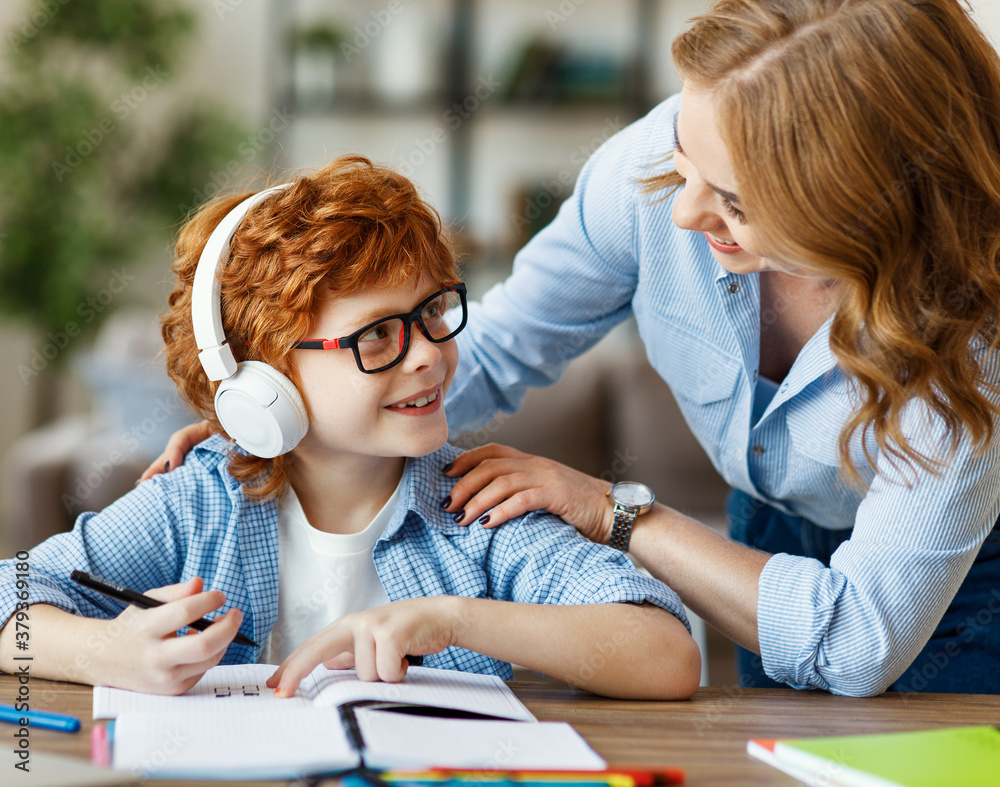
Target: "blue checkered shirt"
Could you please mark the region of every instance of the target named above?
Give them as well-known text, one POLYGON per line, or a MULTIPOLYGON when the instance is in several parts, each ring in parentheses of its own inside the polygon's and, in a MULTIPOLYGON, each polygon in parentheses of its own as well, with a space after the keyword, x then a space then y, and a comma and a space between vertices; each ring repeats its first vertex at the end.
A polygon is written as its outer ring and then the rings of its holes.
MULTIPOLYGON (((278 615, 278 511, 274 501, 253 504, 226 470, 228 442, 217 435, 197 446, 178 470, 152 478, 101 512, 81 514, 72 531, 54 536, 30 551, 30 603, 47 603, 89 617, 114 618, 124 605, 68 580, 73 568, 87 571, 141 592, 201 576, 207 588, 225 592, 225 609, 236 607, 245 612, 241 631, 257 643, 265 643, 278 615)), ((447 595, 543 604, 577 605, 594 603, 649 602, 670 611, 687 625, 684 609, 673 590, 636 570, 621 552, 588 541, 548 512, 534 512, 497 529, 457 525, 439 504, 454 484, 440 469, 460 452, 448 445, 431 455, 409 460, 401 484, 399 506, 372 551, 376 568, 390 600, 447 595)), ((511 665, 461 648, 452 647, 424 658, 424 666, 512 677, 511 665)), ((7 621, 16 606, 13 560, 0 562, 0 619, 7 621)), ((255 662, 260 649, 232 644, 224 655, 223 664, 255 662)))

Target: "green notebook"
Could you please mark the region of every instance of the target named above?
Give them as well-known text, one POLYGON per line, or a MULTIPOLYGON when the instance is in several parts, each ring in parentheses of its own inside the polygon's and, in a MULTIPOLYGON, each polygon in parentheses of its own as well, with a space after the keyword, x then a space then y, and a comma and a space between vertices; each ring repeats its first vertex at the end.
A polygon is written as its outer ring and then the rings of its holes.
POLYGON ((778 740, 750 740, 747 752, 805 782, 848 787, 995 787, 1000 784, 1000 730, 991 726, 971 726, 913 732, 778 740))

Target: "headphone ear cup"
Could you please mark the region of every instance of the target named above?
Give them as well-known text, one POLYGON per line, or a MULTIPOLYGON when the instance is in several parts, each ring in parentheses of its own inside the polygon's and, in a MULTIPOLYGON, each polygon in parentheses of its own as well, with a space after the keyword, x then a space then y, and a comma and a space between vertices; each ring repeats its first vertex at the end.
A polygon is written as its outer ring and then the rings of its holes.
POLYGON ((264 458, 271 458, 290 452, 308 431, 308 420, 304 403, 299 393, 290 379, 267 364, 257 361, 239 362, 236 374, 220 382, 214 399, 216 412, 224 429, 235 442, 252 455, 264 458))

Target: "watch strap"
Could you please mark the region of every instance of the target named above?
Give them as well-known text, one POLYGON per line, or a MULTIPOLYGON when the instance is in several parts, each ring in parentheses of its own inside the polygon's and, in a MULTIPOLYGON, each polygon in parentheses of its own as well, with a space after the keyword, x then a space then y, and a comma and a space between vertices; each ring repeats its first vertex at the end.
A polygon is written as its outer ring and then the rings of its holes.
POLYGON ((627 552, 633 525, 636 515, 635 510, 624 507, 616 503, 614 509, 614 519, 609 544, 610 546, 623 552, 627 552))

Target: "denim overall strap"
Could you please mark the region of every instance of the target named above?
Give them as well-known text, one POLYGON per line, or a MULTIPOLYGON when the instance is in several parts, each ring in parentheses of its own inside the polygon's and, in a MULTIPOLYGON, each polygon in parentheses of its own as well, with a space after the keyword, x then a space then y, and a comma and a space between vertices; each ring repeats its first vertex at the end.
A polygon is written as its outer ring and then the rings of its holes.
MULTIPOLYGON (((961 693, 1000 693, 1000 527, 995 526, 981 548, 973 565, 927 645, 904 673, 889 689, 895 691, 961 693)), ((727 515, 733 540, 772 554, 783 553, 814 558, 829 566, 831 556, 840 544, 850 537, 851 530, 829 530, 802 518, 786 514, 738 490, 732 490, 727 500, 727 515)), ((777 683, 765 674, 760 656, 737 646, 737 662, 741 687, 787 688, 787 684, 777 683)))

